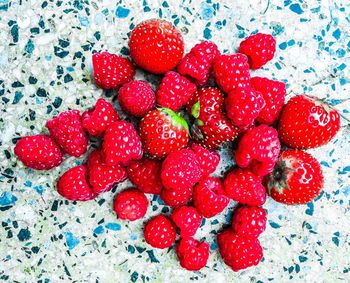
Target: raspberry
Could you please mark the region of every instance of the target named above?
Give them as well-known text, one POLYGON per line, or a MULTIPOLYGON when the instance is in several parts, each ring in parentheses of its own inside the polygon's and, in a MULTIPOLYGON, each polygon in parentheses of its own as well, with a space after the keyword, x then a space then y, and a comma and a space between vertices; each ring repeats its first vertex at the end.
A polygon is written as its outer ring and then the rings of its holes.
POLYGON ((199 270, 205 266, 207 262, 209 255, 209 247, 208 243, 204 242, 200 242, 192 238, 184 238, 186 239, 181 239, 176 249, 176 252, 180 262, 180 265, 184 268, 191 271, 195 270, 199 270))
POLYGON ((176 227, 172 221, 167 217, 163 215, 158 215, 149 220, 146 224, 144 228, 144 237, 147 243, 153 247, 161 249, 168 248, 175 242, 176 236, 176 227))
POLYGON ((161 192, 160 197, 164 202, 167 205, 174 207, 187 204, 191 199, 192 197, 193 190, 192 186, 187 188, 181 188, 167 189, 163 188, 161 192))
POLYGON ((195 154, 199 162, 200 166, 202 170, 202 175, 205 176, 209 175, 215 171, 220 161, 220 157, 216 152, 205 148, 198 144, 194 143, 191 145, 191 149, 195 154))
POLYGON ((180 236, 184 238, 192 236, 194 236, 201 223, 202 219, 202 217, 194 207, 188 206, 182 206, 180 207, 175 209, 172 214, 172 219, 173 221, 180 230, 180 236))

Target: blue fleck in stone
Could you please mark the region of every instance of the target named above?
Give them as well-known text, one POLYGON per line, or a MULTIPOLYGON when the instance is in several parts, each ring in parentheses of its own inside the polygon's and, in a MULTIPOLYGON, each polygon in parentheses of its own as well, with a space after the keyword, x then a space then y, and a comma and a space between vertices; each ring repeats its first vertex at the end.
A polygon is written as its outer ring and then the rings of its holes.
POLYGON ((94 234, 99 235, 104 233, 104 229, 103 226, 100 225, 94 229, 93 232, 94 234))
POLYGON ((212 250, 216 250, 218 248, 218 244, 217 243, 213 243, 210 245, 210 249, 212 250))
POLYGON ((51 61, 52 59, 52 55, 45 55, 45 59, 48 61, 51 61))
POLYGON ((138 278, 138 272, 134 271, 131 275, 130 279, 132 282, 136 282, 138 278))
POLYGON ((17 197, 11 193, 9 192, 4 192, 0 197, 0 207, 10 206, 11 205, 15 204, 16 200, 17 202, 17 197))
POLYGON ((106 228, 110 230, 117 231, 121 230, 121 225, 117 223, 115 223, 109 222, 111 223, 107 223, 105 226, 106 228))
POLYGON ((343 193, 345 196, 349 196, 350 194, 350 187, 347 187, 343 189, 343 193))
POLYGON ((15 96, 13 100, 12 104, 16 104, 23 98, 23 94, 21 92, 17 91, 15 92, 15 96))
POLYGON ((153 250, 148 250, 146 251, 152 263, 153 262, 159 263, 159 261, 155 256, 153 250))
POLYGON ((307 205, 308 208, 306 209, 305 213, 308 215, 312 216, 314 211, 314 204, 311 202, 310 201, 307 205))
POLYGON ((29 39, 25 47, 25 51, 29 54, 31 55, 34 49, 34 45, 32 40, 30 39, 29 39))
POLYGON ((347 84, 347 80, 344 78, 340 78, 339 81, 340 85, 342 85, 342 86, 346 84, 347 84))
POLYGON ((101 13, 97 13, 94 18, 94 21, 96 25, 102 24, 105 18, 105 16, 101 13))
POLYGON ((26 181, 25 181, 24 185, 27 187, 31 187, 32 186, 32 182, 28 180, 26 181))
POLYGON ((41 185, 37 185, 39 186, 34 186, 33 189, 38 193, 41 195, 42 195, 45 190, 45 188, 41 185))
POLYGON ((36 100, 36 104, 38 105, 42 104, 43 100, 39 97, 37 96, 35 100, 36 100))
POLYGON ((340 29, 336 29, 332 34, 332 35, 335 39, 339 40, 339 39, 341 35, 341 30, 340 29))
POLYGON ((339 48, 338 50, 337 48, 336 54, 338 58, 343 58, 345 56, 346 52, 344 49, 339 48))
POLYGON ((209 39, 211 39, 212 38, 211 31, 210 29, 206 27, 204 30, 203 34, 204 38, 209 39))
POLYGON ((0 11, 7 11, 9 6, 8 4, 9 0, 0 0, 0 11))
POLYGON ((305 262, 307 259, 307 257, 303 256, 299 256, 299 261, 301 262, 305 262))
POLYGON ((281 70, 282 69, 281 65, 277 62, 276 61, 275 65, 278 70, 281 70))
POLYGON ((130 239, 133 240, 137 240, 138 237, 137 234, 133 233, 130 235, 130 239))
POLYGON ((339 232, 334 233, 334 235, 336 236, 332 237, 332 242, 337 246, 339 246, 339 237, 338 239, 339 235, 339 232))
POLYGON ((281 50, 285 50, 287 48, 287 44, 288 43, 284 42, 280 44, 279 43, 279 47, 281 50))
POLYGON ((80 242, 80 240, 76 237, 75 237, 73 233, 69 232, 64 232, 65 237, 66 239, 66 243, 69 249, 70 250, 74 249, 80 242))
POLYGON ((293 46, 295 44, 295 40, 293 39, 291 40, 289 40, 287 44, 289 45, 287 46, 293 46))
POLYGON ((116 10, 116 17, 120 18, 124 18, 128 17, 128 16, 130 12, 130 10, 126 8, 119 6, 118 6, 116 10))
POLYGON ((214 11, 214 10, 213 6, 205 2, 204 1, 201 5, 200 15, 203 20, 209 20, 213 17, 214 11))
POLYGON ((85 16, 79 15, 78 14, 78 18, 81 25, 85 27, 89 27, 90 25, 89 19, 85 16))
POLYGON ((291 6, 289 7, 291 11, 293 11, 295 13, 299 14, 303 14, 304 12, 301 8, 299 4, 291 4, 293 5, 289 5, 291 6))
POLYGON ((162 4, 163 7, 165 8, 169 8, 169 3, 168 5, 167 1, 164 1, 162 4))
POLYGON ((13 39, 14 44, 15 43, 17 43, 19 38, 19 31, 17 23, 16 23, 13 25, 12 26, 10 31, 13 39))
POLYGON ((30 239, 31 237, 31 233, 28 228, 24 229, 21 229, 17 235, 17 236, 20 242, 21 241, 26 241, 30 239))
POLYGON ((330 168, 330 165, 325 161, 321 161, 320 163, 322 166, 330 168))
POLYGON ((281 225, 278 225, 280 224, 273 222, 275 221, 270 220, 268 221, 271 227, 275 229, 277 229, 281 227, 281 225))

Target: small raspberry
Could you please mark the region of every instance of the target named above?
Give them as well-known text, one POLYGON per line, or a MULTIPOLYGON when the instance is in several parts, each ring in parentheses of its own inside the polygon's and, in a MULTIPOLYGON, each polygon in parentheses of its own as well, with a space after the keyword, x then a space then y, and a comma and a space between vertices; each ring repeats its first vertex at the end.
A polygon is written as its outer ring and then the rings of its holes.
POLYGON ((191 149, 195 154, 199 162, 200 166, 202 170, 202 175, 205 176, 209 175, 215 171, 220 161, 220 156, 214 151, 212 151, 203 147, 198 144, 194 143, 191 145, 191 149))
POLYGON ((158 215, 149 220, 144 227, 144 237, 147 243, 153 247, 161 249, 168 248, 175 242, 176 236, 176 227, 174 223, 170 219, 164 215, 158 215))
POLYGON ((164 202, 167 206, 168 205, 172 207, 175 207, 187 204, 191 199, 192 197, 193 190, 192 186, 187 188, 181 188, 167 189, 163 188, 161 192, 160 197, 164 202))
POLYGON ((176 252, 180 262, 180 265, 184 268, 191 271, 199 270, 205 266, 207 262, 209 255, 209 247, 208 243, 204 242, 200 242, 192 238, 184 238, 186 239, 181 239, 176 249, 176 252))
POLYGON ((171 217, 173 221, 180 230, 180 236, 184 238, 192 236, 194 236, 197 230, 201 224, 202 218, 202 217, 194 207, 188 206, 183 206, 176 208, 173 212, 171 217))

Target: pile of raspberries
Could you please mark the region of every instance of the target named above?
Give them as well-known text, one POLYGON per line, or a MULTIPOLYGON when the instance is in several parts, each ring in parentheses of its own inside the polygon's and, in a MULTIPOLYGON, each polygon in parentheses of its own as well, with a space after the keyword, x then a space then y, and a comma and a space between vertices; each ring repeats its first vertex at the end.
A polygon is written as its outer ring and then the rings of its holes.
POLYGON ((81 114, 79 110, 68 110, 47 121, 46 126, 49 133, 23 137, 16 144, 14 152, 22 163, 29 168, 40 170, 48 170, 61 164, 64 153, 78 158, 88 151, 90 137, 101 138, 101 147, 93 150, 83 165, 75 166, 64 173, 57 182, 57 192, 64 198, 74 201, 89 201, 111 189, 127 178, 135 185, 118 193, 114 199, 113 207, 118 219, 133 221, 143 218, 147 212, 149 204, 146 194, 158 194, 165 204, 173 208, 171 215, 160 214, 147 221, 144 227, 144 240, 154 248, 167 249, 176 243, 176 251, 181 267, 190 270, 199 270, 206 266, 209 255, 209 244, 194 238, 204 218, 211 218, 224 211, 231 200, 240 203, 234 211, 230 227, 218 232, 217 239, 220 253, 225 263, 235 272, 258 264, 264 255, 258 238, 266 226, 266 212, 262 207, 268 194, 277 201, 288 204, 304 204, 318 196, 323 186, 322 171, 316 159, 301 149, 318 147, 330 141, 340 128, 339 113, 317 98, 300 95, 294 97, 285 105, 286 87, 283 82, 261 77, 250 77, 250 69, 259 69, 274 57, 277 42, 271 35, 259 33, 250 36, 241 42, 237 54, 222 54, 215 43, 206 41, 197 44, 184 56, 184 38, 173 25, 165 20, 153 19, 139 23, 130 33, 129 46, 131 59, 106 52, 94 53, 92 57, 94 82, 99 88, 117 90, 117 99, 121 108, 131 119, 121 120, 113 104, 103 98, 98 99, 95 106, 81 114), (236 164, 223 178, 211 176, 221 159, 217 151, 225 143, 231 143, 236 164), (134 79, 136 66, 148 72, 159 75, 160 81, 157 91, 152 88, 148 82, 134 79), (281 142, 283 147, 290 147, 281 151, 281 142))

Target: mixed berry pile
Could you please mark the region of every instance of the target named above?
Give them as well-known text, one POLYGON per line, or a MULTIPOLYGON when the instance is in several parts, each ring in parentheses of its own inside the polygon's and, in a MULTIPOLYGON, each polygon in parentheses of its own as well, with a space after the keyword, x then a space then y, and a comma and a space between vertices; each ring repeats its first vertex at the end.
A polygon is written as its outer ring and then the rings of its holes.
POLYGON ((167 206, 174 208, 170 216, 161 214, 150 219, 144 226, 144 239, 154 248, 167 249, 176 243, 176 252, 182 267, 189 270, 199 270, 206 265, 209 254, 209 245, 194 238, 203 218, 210 218, 222 212, 231 200, 240 203, 234 211, 230 227, 218 232, 217 241, 223 261, 234 271, 244 269, 259 263, 263 256, 263 251, 258 238, 265 229, 267 216, 263 206, 268 195, 278 202, 289 204, 305 204, 319 195, 323 185, 322 170, 317 160, 304 150, 321 146, 329 142, 340 129, 340 117, 337 111, 318 98, 304 95, 293 96, 285 105, 286 87, 283 82, 261 77, 251 77, 250 70, 262 67, 273 58, 276 47, 275 39, 270 35, 259 33, 250 36, 241 42, 237 54, 222 54, 215 43, 206 41, 198 43, 184 56, 184 42, 181 33, 170 23, 164 20, 153 19, 139 23, 130 34, 129 48, 132 61, 127 58, 105 52, 92 54, 95 85, 104 89, 116 89, 118 93, 117 99, 123 111, 137 122, 133 123, 121 119, 113 104, 102 98, 98 99, 94 107, 81 114, 79 110, 67 110, 45 123, 49 133, 23 137, 17 142, 14 151, 20 161, 29 168, 40 170, 48 170, 60 164, 65 154, 80 158, 89 148, 89 137, 100 137, 102 146, 90 153, 85 164, 73 167, 64 173, 57 182, 57 192, 64 198, 74 201, 86 201, 94 199, 100 194, 109 191, 117 184, 128 178, 135 185, 115 195, 113 207, 117 217, 123 220, 134 221, 141 219, 146 215, 149 204, 146 194, 158 194, 167 206), (236 164, 223 178, 211 177, 221 158, 217 151, 225 143, 231 143, 236 164), (148 82, 134 79, 135 67, 162 76, 158 87, 155 91, 148 82))

